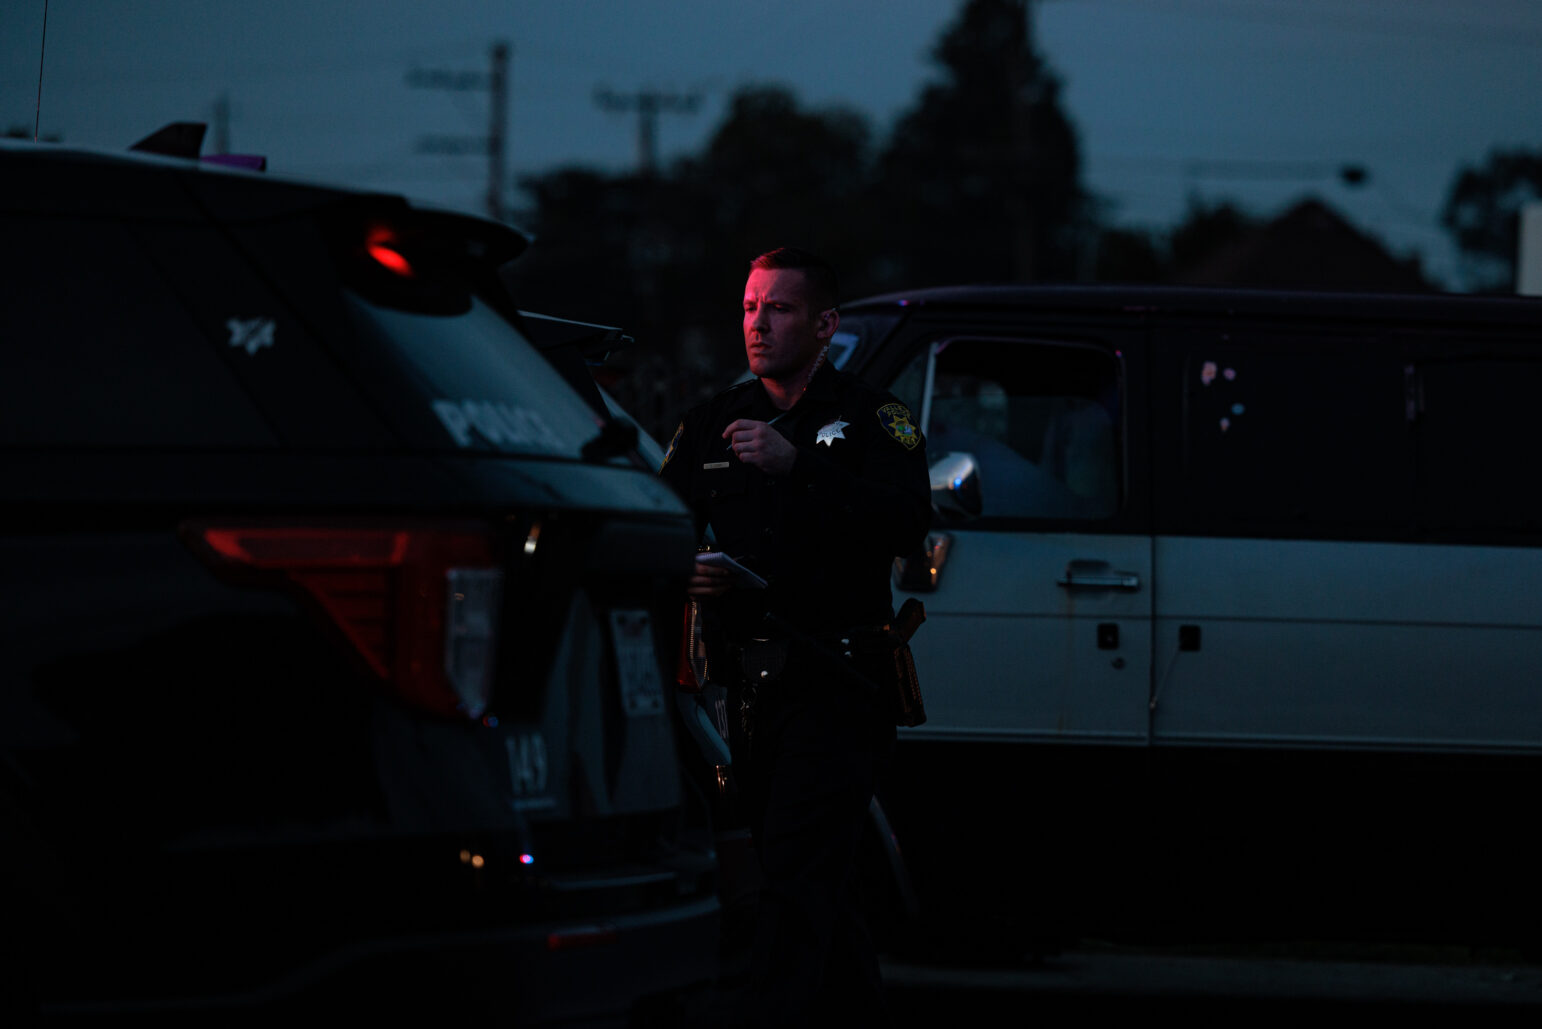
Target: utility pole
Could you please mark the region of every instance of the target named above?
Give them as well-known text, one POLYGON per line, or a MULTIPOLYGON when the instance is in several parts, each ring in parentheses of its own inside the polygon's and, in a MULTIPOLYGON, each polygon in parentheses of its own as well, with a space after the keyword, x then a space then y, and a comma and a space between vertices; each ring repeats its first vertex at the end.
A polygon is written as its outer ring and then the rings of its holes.
POLYGON ((1520 224, 1517 259, 1516 293, 1529 296, 1542 296, 1542 201, 1531 201, 1521 206, 1519 213, 1520 224))
POLYGON ((489 217, 502 222, 504 215, 503 207, 506 139, 508 69, 511 47, 506 42, 498 41, 492 48, 491 55, 489 157, 489 173, 486 200, 489 217))
POLYGON ((594 99, 599 106, 610 111, 627 112, 636 111, 638 115, 638 169, 641 176, 650 177, 656 173, 657 161, 656 126, 659 113, 663 111, 693 113, 700 102, 700 94, 678 94, 646 89, 630 94, 618 94, 604 87, 596 88, 594 99))
POLYGON ((230 138, 229 134, 230 114, 230 106, 228 92, 222 92, 216 99, 213 110, 214 145, 212 153, 217 154, 226 154, 230 152, 230 138))
POLYGON ((490 130, 486 137, 435 135, 419 137, 414 148, 417 153, 434 153, 454 156, 484 154, 489 158, 488 178, 484 202, 488 216, 501 221, 505 213, 503 206, 508 99, 508 68, 513 47, 504 41, 498 41, 491 48, 491 71, 486 74, 475 72, 456 72, 440 69, 414 69, 407 74, 407 85, 417 88, 433 88, 459 92, 485 91, 490 94, 490 130))

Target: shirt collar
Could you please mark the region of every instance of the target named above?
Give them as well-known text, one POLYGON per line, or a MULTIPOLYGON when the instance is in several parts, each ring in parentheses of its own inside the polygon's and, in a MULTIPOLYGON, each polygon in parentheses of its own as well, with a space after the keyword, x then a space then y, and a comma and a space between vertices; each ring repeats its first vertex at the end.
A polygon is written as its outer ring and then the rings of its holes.
POLYGON ((749 417, 757 420, 770 421, 785 414, 790 417, 802 411, 809 404, 822 402, 833 398, 836 392, 837 372, 827 357, 815 372, 799 399, 785 412, 776 407, 762 383, 757 379, 753 387, 744 392, 744 396, 733 405, 732 412, 736 417, 749 417))

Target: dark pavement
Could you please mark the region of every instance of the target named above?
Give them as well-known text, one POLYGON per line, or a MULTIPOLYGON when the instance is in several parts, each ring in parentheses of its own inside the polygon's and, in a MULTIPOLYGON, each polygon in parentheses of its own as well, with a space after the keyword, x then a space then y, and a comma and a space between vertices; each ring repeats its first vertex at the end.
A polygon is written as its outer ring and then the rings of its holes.
POLYGON ((896 1027, 1021 1025, 1063 1015, 1144 1011, 1176 1015, 1219 1016, 1282 1009, 1298 1014, 1346 1009, 1413 1010, 1468 1016, 1524 1009, 1533 1018, 1542 1002, 1542 966, 1528 965, 1359 961, 1086 952, 1073 951, 1011 968, 942 967, 886 961, 885 971, 896 1027))

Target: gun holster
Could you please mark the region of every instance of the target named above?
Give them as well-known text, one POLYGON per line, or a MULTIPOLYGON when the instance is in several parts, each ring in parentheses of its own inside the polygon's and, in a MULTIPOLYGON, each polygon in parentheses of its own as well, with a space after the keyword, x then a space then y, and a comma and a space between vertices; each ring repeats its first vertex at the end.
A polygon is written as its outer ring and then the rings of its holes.
POLYGON ((865 656, 864 665, 877 684, 879 696, 887 701, 893 713, 896 725, 909 727, 922 724, 926 719, 917 672, 908 641, 925 617, 922 603, 914 598, 908 598, 892 623, 861 633, 855 642, 858 652, 865 656))
POLYGON ((893 652, 895 692, 895 720, 897 725, 910 727, 922 724, 926 719, 917 673, 908 643, 901 643, 893 652))
POLYGON ((924 605, 912 596, 904 602, 891 626, 885 632, 896 642, 893 651, 895 694, 895 719, 897 725, 909 727, 924 724, 926 717, 918 677, 908 641, 925 618, 924 605))

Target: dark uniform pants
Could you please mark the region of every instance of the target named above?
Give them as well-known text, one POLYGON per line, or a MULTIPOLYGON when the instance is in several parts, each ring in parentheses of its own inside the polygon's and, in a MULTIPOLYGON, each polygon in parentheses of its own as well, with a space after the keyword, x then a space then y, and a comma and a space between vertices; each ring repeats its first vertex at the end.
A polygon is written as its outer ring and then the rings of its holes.
POLYGON ((747 1024, 785 1026, 853 1019, 849 1024, 870 1024, 883 1013, 881 979, 870 936, 857 902, 855 858, 872 797, 891 759, 896 737, 892 711, 827 658, 794 646, 782 677, 772 684, 755 686, 751 729, 746 736, 736 707, 745 690, 731 689, 731 737, 735 778, 749 819, 765 882, 755 923, 747 1024))

